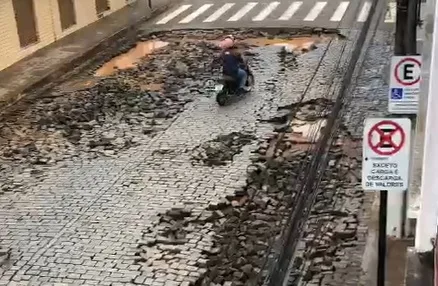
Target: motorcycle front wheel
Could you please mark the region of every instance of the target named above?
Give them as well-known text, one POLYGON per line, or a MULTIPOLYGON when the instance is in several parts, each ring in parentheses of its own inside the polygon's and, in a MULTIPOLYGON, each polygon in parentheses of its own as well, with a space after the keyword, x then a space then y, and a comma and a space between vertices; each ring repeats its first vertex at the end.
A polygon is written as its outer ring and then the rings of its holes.
POLYGON ((219 106, 224 106, 226 104, 228 96, 227 97, 227 93, 223 90, 219 92, 216 96, 216 102, 217 102, 219 106))

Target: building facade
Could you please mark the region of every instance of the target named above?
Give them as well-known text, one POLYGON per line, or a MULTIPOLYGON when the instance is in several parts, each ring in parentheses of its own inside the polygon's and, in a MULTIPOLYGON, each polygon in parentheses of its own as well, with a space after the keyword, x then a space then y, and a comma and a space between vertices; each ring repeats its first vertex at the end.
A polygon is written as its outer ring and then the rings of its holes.
POLYGON ((68 35, 73 32, 90 24, 122 8, 136 0, 0 0, 0 71, 10 66, 29 55, 42 48, 68 35))

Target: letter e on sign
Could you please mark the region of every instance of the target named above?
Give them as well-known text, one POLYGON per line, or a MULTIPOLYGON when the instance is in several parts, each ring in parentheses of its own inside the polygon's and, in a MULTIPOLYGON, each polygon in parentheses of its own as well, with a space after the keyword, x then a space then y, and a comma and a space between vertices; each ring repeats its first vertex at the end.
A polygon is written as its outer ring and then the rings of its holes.
POLYGON ((421 75, 421 63, 416 58, 408 57, 401 60, 395 67, 394 72, 394 76, 398 83, 404 86, 410 86, 419 83, 421 75))

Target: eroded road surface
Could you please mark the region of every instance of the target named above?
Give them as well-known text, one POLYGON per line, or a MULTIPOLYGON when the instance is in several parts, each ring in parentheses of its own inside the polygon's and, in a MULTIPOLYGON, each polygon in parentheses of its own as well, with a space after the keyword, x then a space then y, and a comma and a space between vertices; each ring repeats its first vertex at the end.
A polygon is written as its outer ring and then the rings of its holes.
MULTIPOLYGON (((109 61, 112 55, 105 56, 100 65, 96 66, 42 95, 24 100, 2 115, 0 134, 0 207, 1 285, 256 285, 263 280, 269 265, 267 257, 275 240, 281 233, 291 208, 300 202, 300 177, 311 161, 312 149, 322 133, 325 121, 333 106, 336 77, 347 60, 352 41, 332 32, 319 29, 317 34, 310 31, 234 31, 245 50, 256 79, 255 88, 251 93, 225 107, 218 107, 210 86, 220 75, 219 67, 211 64, 218 39, 232 32, 227 30, 203 31, 178 31, 139 36, 139 43, 126 44, 121 51, 127 53, 109 61)), ((325 199, 333 199, 342 185, 334 181, 349 177, 345 190, 357 184, 357 174, 351 171, 357 164, 357 145, 346 130, 339 134, 337 149, 328 155, 330 168, 344 168, 345 174, 329 171, 320 186, 328 191, 325 199)), ((320 214, 338 217, 345 228, 338 228, 333 235, 338 243, 343 239, 354 248, 358 221, 344 218, 361 208, 362 197, 352 190, 349 195, 339 195, 343 201, 353 201, 346 210, 320 214)), ((314 268, 306 274, 307 281, 329 279, 315 275, 314 268)), ((334 271, 334 266, 320 260, 330 269, 324 269, 326 276, 334 271)), ((343 256, 341 246, 332 253, 343 256)), ((306 235, 314 225, 307 226, 306 235)))

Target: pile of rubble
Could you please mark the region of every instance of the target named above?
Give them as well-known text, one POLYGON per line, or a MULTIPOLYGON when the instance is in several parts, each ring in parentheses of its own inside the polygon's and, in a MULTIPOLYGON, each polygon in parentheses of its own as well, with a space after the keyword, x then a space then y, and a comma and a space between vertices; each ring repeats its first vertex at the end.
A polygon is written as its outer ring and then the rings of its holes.
MULTIPOLYGON (((136 63, 134 67, 122 70, 105 77, 94 77, 96 69, 112 58, 114 54, 98 54, 102 61, 86 75, 82 74, 43 94, 27 99, 11 108, 2 116, 0 126, 0 174, 2 178, 0 190, 5 191, 18 188, 14 184, 24 176, 26 180, 41 174, 44 167, 65 159, 77 157, 115 156, 122 150, 140 144, 145 144, 158 132, 166 128, 174 116, 184 109, 185 104, 197 96, 206 95, 205 84, 214 76, 220 74, 218 63, 211 64, 218 52, 216 42, 226 34, 233 33, 239 39, 267 37, 285 39, 302 34, 321 33, 336 33, 332 31, 307 29, 298 31, 279 31, 265 32, 250 30, 180 31, 165 32, 138 36, 139 43, 147 41, 159 41, 167 44, 136 63)), ((119 48, 119 54, 128 51, 138 43, 130 42, 119 48)))
POLYGON ((245 133, 235 132, 225 135, 221 135, 213 140, 204 143, 195 150, 192 156, 192 160, 199 161, 208 166, 214 166, 225 165, 232 160, 235 155, 241 152, 242 147, 249 144, 257 138, 254 135, 245 133))
POLYGON ((366 240, 366 222, 367 216, 364 212, 367 206, 364 193, 359 183, 359 169, 361 148, 360 141, 354 141, 346 136, 338 141, 331 153, 333 158, 330 162, 325 176, 333 178, 328 183, 320 187, 315 203, 312 208, 309 218, 303 230, 302 240, 298 243, 296 255, 290 275, 289 285, 300 285, 303 281, 309 285, 339 285, 344 281, 356 281, 358 286, 361 275, 361 257, 364 250, 364 244, 366 240))
MULTIPOLYGON (((210 204, 207 209, 199 208, 172 210, 161 217, 159 224, 145 231, 144 240, 139 246, 137 263, 141 264, 143 273, 135 283, 141 284, 168 273, 175 273, 177 281, 187 281, 196 285, 254 285, 263 278, 266 258, 271 246, 281 234, 289 213, 296 203, 299 176, 311 159, 312 147, 315 142, 314 138, 303 138, 296 140, 299 135, 281 137, 277 132, 265 137, 265 142, 260 144, 252 165, 248 169, 247 184, 245 188, 236 191, 234 196, 227 197, 217 204, 210 204), (186 273, 186 265, 196 266, 186 273)), ((298 111, 302 119, 308 119, 312 122, 320 120, 317 115, 325 116, 325 110, 331 106, 331 102, 322 100, 301 105, 298 111)), ((230 134, 230 142, 239 142, 239 134, 230 134)), ((294 124, 291 129, 287 130, 289 135, 293 134, 294 124)), ((224 157, 213 157, 217 159, 229 160, 224 157)), ((251 136, 246 140, 252 140, 251 136)))
MULTIPOLYGON (((288 129, 282 137, 277 133, 267 136, 265 142, 259 145, 254 163, 248 168, 247 184, 245 188, 236 191, 234 196, 227 197, 217 204, 210 204, 207 209, 198 208, 173 209, 162 216, 158 224, 145 231, 144 240, 139 246, 137 263, 142 265, 141 269, 143 273, 135 282, 139 284, 152 281, 158 277, 168 277, 168 273, 175 275, 175 281, 186 281, 188 285, 258 285, 270 271, 268 254, 276 250, 271 248, 279 243, 289 215, 301 195, 300 179, 311 160, 316 140, 323 131, 325 126, 321 123, 311 139, 296 131, 303 127, 292 120, 292 129, 288 129)), ((290 285, 297 285, 298 281, 310 282, 314 285, 340 285, 339 277, 344 277, 339 272, 352 275, 351 267, 356 261, 348 255, 351 249, 360 253, 364 234, 360 229, 364 222, 360 216, 364 201, 363 194, 358 187, 359 144, 346 136, 342 130, 328 156, 329 165, 320 183, 315 202, 302 234, 302 239, 297 246, 297 254, 291 274, 290 285)), ((327 115, 333 103, 328 100, 317 100, 293 106, 298 122, 306 121, 308 125, 314 124, 327 115)), ((280 115, 272 120, 277 123, 284 122, 280 115)))

